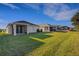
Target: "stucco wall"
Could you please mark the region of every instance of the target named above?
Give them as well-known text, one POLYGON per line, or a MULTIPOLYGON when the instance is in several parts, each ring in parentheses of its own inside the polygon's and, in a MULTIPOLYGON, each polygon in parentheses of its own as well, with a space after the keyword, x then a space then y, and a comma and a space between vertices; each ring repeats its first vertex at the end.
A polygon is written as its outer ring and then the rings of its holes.
MULTIPOLYGON (((12 34, 12 30, 13 28, 13 35, 17 35, 16 30, 16 26, 19 25, 26 25, 26 29, 25 27, 24 30, 25 31, 28 33, 33 33, 37 32, 38 26, 28 24, 22 23, 16 23, 18 24, 13 24, 11 27, 10 25, 6 27, 6 31, 8 34, 12 34), (13 26, 14 27, 12 27, 12 26, 13 26)), ((24 33, 25 33, 26 32, 24 32, 24 33)))
POLYGON ((6 33, 11 34, 12 34, 12 26, 7 26, 6 29, 6 33))
POLYGON ((47 25, 48 29, 46 31, 45 26, 40 26, 39 29, 42 29, 43 32, 50 32, 50 27, 48 26, 47 25))
POLYGON ((33 25, 27 25, 27 33, 33 33, 37 32, 38 27, 33 25))

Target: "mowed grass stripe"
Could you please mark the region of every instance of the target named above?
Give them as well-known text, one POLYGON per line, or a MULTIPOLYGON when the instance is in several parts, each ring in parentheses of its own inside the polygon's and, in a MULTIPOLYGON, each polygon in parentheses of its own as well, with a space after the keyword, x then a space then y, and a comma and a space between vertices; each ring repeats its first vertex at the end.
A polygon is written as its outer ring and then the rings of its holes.
POLYGON ((46 43, 42 46, 38 48, 31 53, 29 54, 32 55, 54 55, 56 51, 62 42, 66 40, 70 34, 69 33, 65 33, 59 32, 60 33, 56 32, 57 33, 49 33, 51 34, 55 34, 50 38, 45 39, 46 41, 46 43), (65 40, 65 38, 66 38, 66 39, 65 40))
POLYGON ((74 47, 73 46, 74 42, 73 42, 75 38, 75 33, 71 32, 68 33, 71 34, 67 37, 70 37, 63 42, 61 44, 59 47, 59 48, 55 53, 55 55, 61 56, 72 55, 73 53, 72 52, 74 47), (73 43, 73 44, 72 45, 72 43, 73 43), (71 53, 71 54, 70 55, 70 53, 71 53))
POLYGON ((0 38, 0 55, 23 55, 38 56, 79 56, 79 51, 78 53, 79 49, 79 32, 65 32, 67 33, 63 32, 51 32, 49 33, 40 33, 32 34, 17 36, 15 36, 4 34, 1 33, 0 38))

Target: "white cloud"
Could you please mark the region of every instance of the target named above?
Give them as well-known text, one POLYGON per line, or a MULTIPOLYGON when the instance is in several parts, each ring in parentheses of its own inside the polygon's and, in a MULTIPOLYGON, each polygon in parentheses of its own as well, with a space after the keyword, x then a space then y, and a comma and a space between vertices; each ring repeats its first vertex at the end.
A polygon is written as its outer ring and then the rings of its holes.
POLYGON ((26 3, 25 5, 29 6, 36 10, 40 10, 40 4, 38 3, 26 3))
POLYGON ((10 7, 12 9, 20 9, 20 8, 12 4, 8 3, 3 3, 3 5, 10 7))
MULTIPOLYGON (((43 6, 43 10, 42 10, 44 14, 56 20, 69 20, 74 14, 78 9, 72 9, 68 6, 70 5, 59 3, 50 3, 46 4, 42 4, 43 6)), ((25 4, 31 7, 39 12, 40 8, 40 4, 25 4)))
POLYGON ((77 9, 73 9, 75 10, 68 10, 60 12, 55 14, 54 19, 59 20, 67 20, 71 19, 74 14, 79 10, 77 9))
POLYGON ((69 20, 74 14, 75 13, 79 10, 77 9, 72 9, 66 4, 46 4, 44 10, 44 14, 56 20, 69 20))
POLYGON ((50 17, 55 19, 56 20, 66 20, 70 18, 74 13, 74 12, 78 10, 71 10, 69 6, 65 4, 47 4, 45 5, 44 14, 50 17))

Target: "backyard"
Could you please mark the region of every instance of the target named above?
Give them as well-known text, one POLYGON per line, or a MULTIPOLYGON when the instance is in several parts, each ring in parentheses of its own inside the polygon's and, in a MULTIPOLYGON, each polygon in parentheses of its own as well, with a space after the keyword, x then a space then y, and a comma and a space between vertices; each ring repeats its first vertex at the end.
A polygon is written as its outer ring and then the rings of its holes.
POLYGON ((24 56, 71 56, 69 55, 73 56, 71 55, 76 56, 74 55, 79 56, 79 32, 51 32, 49 33, 37 33, 33 34, 23 35, 15 36, 2 33, 0 33, 0 55, 3 56, 3 55, 8 56, 6 55, 11 56, 17 56, 15 55, 19 56, 23 55, 24 56))

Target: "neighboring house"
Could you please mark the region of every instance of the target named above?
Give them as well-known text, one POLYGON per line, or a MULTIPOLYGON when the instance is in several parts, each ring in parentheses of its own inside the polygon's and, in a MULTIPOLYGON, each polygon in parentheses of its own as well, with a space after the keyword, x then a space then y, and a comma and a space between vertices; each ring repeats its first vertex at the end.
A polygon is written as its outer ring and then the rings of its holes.
POLYGON ((59 29, 58 30, 58 25, 51 25, 50 27, 50 31, 58 31, 59 29))
POLYGON ((40 24, 39 27, 39 31, 44 32, 50 32, 51 30, 51 25, 49 24, 40 24))
POLYGON ((71 28, 67 26, 63 26, 57 25, 58 26, 54 26, 52 27, 56 30, 54 31, 64 31, 72 29, 71 28))
POLYGON ((41 32, 45 32, 58 31, 62 31, 63 30, 63 26, 57 25, 44 24, 40 24, 42 25, 39 25, 39 29, 41 32))
POLYGON ((7 25, 6 30, 6 31, 8 34, 19 35, 24 34, 33 33, 37 32, 38 26, 38 25, 30 23, 31 22, 23 21, 17 21, 12 23, 11 23, 7 25))
POLYGON ((45 32, 58 31, 63 31, 70 30, 70 27, 66 26, 54 25, 46 24, 43 24, 39 25, 39 29, 41 32, 45 32))

